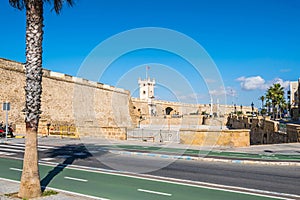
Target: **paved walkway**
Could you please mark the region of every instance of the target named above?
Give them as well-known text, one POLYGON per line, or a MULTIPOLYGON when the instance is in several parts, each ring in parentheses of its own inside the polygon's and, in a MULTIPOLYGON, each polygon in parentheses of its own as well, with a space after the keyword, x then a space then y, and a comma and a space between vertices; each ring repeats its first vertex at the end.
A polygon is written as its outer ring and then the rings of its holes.
MULTIPOLYGON (((3 179, 0 178, 0 186, 1 184, 0 191, 0 200, 20 200, 20 198, 6 196, 9 194, 15 193, 18 192, 19 188, 19 183, 17 182, 12 181, 3 179)), ((58 194, 54 195, 37 198, 35 199, 46 200, 80 200, 84 199, 88 200, 93 198, 90 198, 84 197, 77 195, 73 194, 64 192, 58 192, 58 194)), ((57 191, 56 188, 55 191, 57 191)))

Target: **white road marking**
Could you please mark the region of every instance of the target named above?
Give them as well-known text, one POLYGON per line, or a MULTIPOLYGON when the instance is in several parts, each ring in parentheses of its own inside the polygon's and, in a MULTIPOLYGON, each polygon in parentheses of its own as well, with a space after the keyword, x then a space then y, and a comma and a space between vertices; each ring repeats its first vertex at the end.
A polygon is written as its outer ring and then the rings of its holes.
POLYGON ((88 154, 81 152, 77 152, 79 153, 75 153, 72 155, 80 156, 84 156, 88 154))
MULTIPOLYGON (((26 144, 15 143, 10 145, 5 144, 7 145, 0 144, 0 147, 4 147, 8 148, 9 146, 9 148, 18 149, 23 149, 24 151, 25 145, 26 144)), ((38 148, 39 151, 44 151, 49 149, 53 149, 56 147, 46 146, 39 145, 38 148)))
POLYGON ((5 148, 0 148, 0 151, 4 151, 13 152, 24 152, 24 150, 20 150, 5 148))
POLYGON ((17 171, 22 171, 22 169, 16 168, 9 168, 10 170, 17 171))
POLYGON ((54 149, 58 147, 48 146, 38 145, 39 148, 54 149))
POLYGON ((166 196, 172 196, 172 194, 166 193, 155 191, 140 189, 138 189, 138 191, 148 193, 161 195, 166 196))
POLYGON ((15 155, 17 153, 12 153, 0 152, 0 155, 4 155, 8 156, 15 155))
POLYGON ((71 177, 63 177, 66 179, 78 181, 84 182, 88 182, 88 180, 84 179, 75 178, 71 177))
POLYGON ((44 161, 48 161, 56 159, 54 158, 43 158, 40 160, 44 161))
POLYGON ((72 157, 73 156, 67 155, 58 155, 57 158, 63 158, 64 159, 72 157))
POLYGON ((8 147, 10 148, 17 149, 24 149, 24 147, 17 146, 7 145, 0 144, 0 148, 1 147, 9 148, 8 147))

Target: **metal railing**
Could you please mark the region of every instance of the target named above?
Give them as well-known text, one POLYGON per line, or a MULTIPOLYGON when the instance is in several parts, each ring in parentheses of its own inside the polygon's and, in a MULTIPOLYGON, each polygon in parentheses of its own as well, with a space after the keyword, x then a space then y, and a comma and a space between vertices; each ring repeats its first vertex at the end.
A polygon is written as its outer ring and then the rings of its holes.
POLYGON ((142 129, 127 129, 127 140, 139 140, 143 141, 162 142, 174 142, 178 143, 180 142, 180 138, 179 131, 173 130, 166 130, 162 129, 156 130, 150 129, 146 129, 140 128, 142 129))

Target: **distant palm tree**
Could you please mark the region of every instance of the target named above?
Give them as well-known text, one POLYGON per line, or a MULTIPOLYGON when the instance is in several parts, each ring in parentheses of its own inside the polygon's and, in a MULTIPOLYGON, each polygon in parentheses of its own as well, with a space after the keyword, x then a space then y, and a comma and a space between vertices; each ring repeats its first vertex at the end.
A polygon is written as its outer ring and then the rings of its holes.
POLYGON ((268 102, 271 102, 272 107, 273 119, 276 119, 278 115, 280 108, 281 104, 282 105, 284 101, 285 103, 284 94, 284 89, 279 83, 275 83, 267 90, 266 97, 268 102), (275 116, 275 112, 276 110, 276 114, 275 116))
POLYGON ((262 110, 264 108, 264 104, 265 96, 262 96, 258 99, 262 101, 262 110))
MULTIPOLYGON (((24 156, 22 176, 18 196, 24 198, 32 198, 41 196, 41 189, 38 165, 37 140, 38 125, 41 112, 40 109, 41 105, 42 83, 42 52, 43 30, 43 8, 44 2, 51 2, 51 0, 9 0, 10 5, 21 10, 25 8, 26 10, 26 55, 25 72, 26 80, 25 93, 26 97, 24 110, 25 114, 26 132, 26 143, 24 156)), ((62 5, 65 1, 71 6, 73 5, 73 0, 53 0, 54 10, 58 13, 61 11, 62 5)))
POLYGON ((258 99, 261 100, 262 104, 261 111, 262 114, 264 109, 264 104, 265 96, 262 96, 258 99))

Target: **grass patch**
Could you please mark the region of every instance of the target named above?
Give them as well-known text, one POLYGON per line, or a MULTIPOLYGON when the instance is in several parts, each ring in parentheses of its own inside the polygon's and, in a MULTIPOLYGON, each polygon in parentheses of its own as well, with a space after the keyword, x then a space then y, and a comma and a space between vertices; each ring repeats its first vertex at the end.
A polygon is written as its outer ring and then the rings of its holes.
POLYGON ((47 190, 42 193, 42 197, 53 195, 57 195, 59 193, 53 190, 47 190))
MULTIPOLYGON (((42 197, 50 196, 52 195, 56 195, 59 193, 53 190, 47 190, 42 193, 42 197)), ((18 197, 18 192, 13 193, 5 194, 5 196, 10 197, 17 198, 21 199, 20 197, 18 197)), ((29 200, 26 198, 22 198, 22 199, 23 200, 29 200)))

